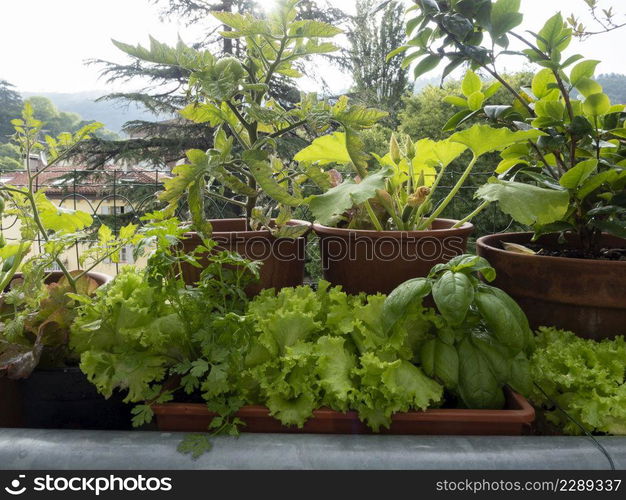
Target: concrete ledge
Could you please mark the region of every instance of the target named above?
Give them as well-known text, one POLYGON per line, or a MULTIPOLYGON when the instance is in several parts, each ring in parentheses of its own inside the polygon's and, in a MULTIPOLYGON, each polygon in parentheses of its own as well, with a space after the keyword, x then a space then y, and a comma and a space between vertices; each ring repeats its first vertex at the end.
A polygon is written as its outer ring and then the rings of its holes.
MULTIPOLYGON (((589 438, 581 437, 553 437, 527 436, 521 437, 425 436, 303 435, 273 434, 243 434, 239 438, 221 437, 213 438, 214 448, 196 461, 177 452, 176 447, 184 435, 180 433, 11 429, 0 429, 0 469, 28 470, 65 469, 143 470, 158 469, 462 469, 609 469, 609 461, 589 438)), ((626 437, 600 437, 600 441, 611 455, 617 469, 626 469, 626 437)))

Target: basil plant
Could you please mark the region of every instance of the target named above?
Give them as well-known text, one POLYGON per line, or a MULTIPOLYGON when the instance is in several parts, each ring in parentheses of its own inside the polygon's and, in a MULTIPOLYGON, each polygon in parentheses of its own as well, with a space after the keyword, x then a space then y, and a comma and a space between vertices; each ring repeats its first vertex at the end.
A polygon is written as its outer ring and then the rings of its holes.
POLYGON ((476 196, 485 203, 497 202, 501 210, 534 230, 536 237, 546 233, 573 234, 579 239, 587 256, 594 257, 600 252, 602 232, 626 239, 626 129, 624 105, 612 103, 593 76, 599 61, 586 59, 580 54, 566 54, 574 32, 559 12, 553 15, 538 32, 519 32, 523 17, 519 10, 521 0, 454 0, 447 2, 417 0, 409 10, 413 17, 407 22, 407 31, 411 39, 408 44, 393 51, 389 58, 405 52, 405 63, 415 63, 415 77, 433 69, 445 60, 444 78, 463 63, 470 67, 462 82, 462 96, 453 96, 448 100, 460 108, 445 127, 450 131, 473 119, 478 119, 506 131, 535 132, 528 140, 510 145, 501 152, 501 161, 487 184, 478 189, 476 196), (507 56, 521 57, 537 68, 530 87, 513 88, 498 70, 498 61, 507 56), (489 104, 490 91, 482 88, 481 80, 472 70, 479 70, 510 93, 510 102, 505 105, 489 104))

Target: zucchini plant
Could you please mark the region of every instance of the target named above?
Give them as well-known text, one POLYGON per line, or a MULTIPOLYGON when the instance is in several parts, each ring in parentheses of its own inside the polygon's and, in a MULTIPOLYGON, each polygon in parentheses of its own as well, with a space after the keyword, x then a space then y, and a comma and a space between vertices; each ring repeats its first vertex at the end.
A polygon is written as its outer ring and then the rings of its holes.
MULTIPOLYGON (((414 141, 406 135, 401 142, 392 134, 388 153, 382 157, 364 152, 362 143, 346 132, 334 132, 318 138, 296 155, 295 159, 307 167, 341 165, 351 174, 345 181, 329 188, 322 194, 309 197, 307 201, 313 214, 321 224, 347 227, 356 229, 397 230, 413 231, 429 229, 435 219, 442 214, 472 173, 479 158, 484 155, 496 151, 501 151, 540 136, 542 132, 535 130, 512 131, 505 129, 498 129, 485 125, 476 125, 469 129, 457 132, 445 140, 435 141, 427 138, 414 141), (463 172, 447 195, 435 204, 437 188, 444 177, 450 164, 468 150, 472 154, 463 172)), ((487 206, 489 202, 484 202, 457 223, 457 227, 470 220, 487 206)))

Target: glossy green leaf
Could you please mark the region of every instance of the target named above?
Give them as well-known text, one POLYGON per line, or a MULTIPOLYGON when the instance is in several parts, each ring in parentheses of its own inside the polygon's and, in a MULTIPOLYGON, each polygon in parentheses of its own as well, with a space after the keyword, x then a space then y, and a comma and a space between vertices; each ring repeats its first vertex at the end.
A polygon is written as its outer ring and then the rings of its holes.
POLYGON ((554 89, 548 86, 552 84, 556 83, 556 79, 553 73, 550 69, 544 68, 536 73, 532 80, 531 89, 534 95, 539 99, 541 99, 552 93, 554 89))
POLYGON ((519 12, 520 6, 520 0, 498 0, 492 5, 491 12, 491 26, 489 30, 492 37, 497 38, 521 24, 524 16, 519 12))
POLYGON ((586 60, 579 63, 573 67, 570 73, 570 82, 575 88, 581 79, 585 78, 589 79, 593 77, 595 70, 596 66, 601 62, 597 60, 586 60))
POLYGON ((548 20, 538 34, 537 41, 537 46, 543 51, 547 51, 557 46, 564 28, 564 21, 560 12, 558 12, 548 20))
POLYGON ((421 300, 431 293, 431 284, 429 280, 425 278, 414 278, 401 284, 392 291, 385 300, 382 313, 382 320, 383 326, 387 332, 399 321, 405 317, 413 307, 421 306, 421 300))
POLYGON ((440 380, 447 389, 454 389, 457 387, 459 378, 459 360, 456 348, 436 338, 428 341, 423 345, 420 351, 420 360, 421 366, 425 373, 440 380))
POLYGON ((478 91, 471 94, 468 98, 467 102, 470 110, 475 111, 481 109, 485 99, 483 92, 478 91))
POLYGON ((433 285, 432 290, 433 298, 439 311, 446 320, 452 325, 457 325, 462 323, 466 316, 470 306, 474 299, 474 289, 472 283, 466 274, 459 272, 446 271, 433 285))
POLYGON ((462 91, 465 97, 468 98, 473 94, 481 91, 482 87, 482 82, 478 75, 471 70, 468 70, 465 75, 462 82, 462 91))
POLYGON ((606 114, 609 110, 611 106, 610 99, 606 94, 602 93, 596 93, 588 96, 585 100, 583 104, 583 110, 586 115, 591 116, 600 116, 606 114))
POLYGON ((496 271, 485 258, 474 255, 465 254, 453 258, 446 264, 443 266, 455 272, 478 272, 482 274, 485 279, 489 282, 493 281, 496 276, 496 271))
POLYGON ((429 54, 421 60, 416 66, 413 73, 414 78, 416 79, 432 70, 437 67, 441 60, 440 56, 432 54, 429 54))
POLYGON ((491 333, 482 331, 474 331, 471 335, 471 342, 481 353, 489 365, 491 370, 499 384, 506 384, 511 376, 510 355, 507 348, 494 337, 491 333))
POLYGON ((594 159, 590 159, 578 163, 572 168, 562 175, 559 181, 560 185, 569 189, 576 189, 597 170, 598 160, 594 159))
POLYGON ((465 338, 458 343, 459 371, 459 393, 465 405, 469 408, 481 409, 486 408, 501 409, 505 401, 501 385, 499 384, 483 354, 474 346, 468 338, 465 338))
POLYGON ((547 117, 553 120, 559 121, 562 120, 565 112, 565 105, 559 101, 555 100, 541 100, 535 103, 535 111, 538 117, 547 117))
POLYGON ((500 289, 486 285, 481 285, 477 291, 475 297, 475 302, 481 316, 486 323, 491 334, 503 345, 510 349, 512 353, 517 353, 524 349, 526 344, 528 331, 530 331, 526 317, 517 304, 513 299, 500 289))
POLYGON ((444 97, 443 101, 454 106, 465 108, 468 106, 468 101, 465 99, 457 96, 451 95, 444 97))
POLYGON ((442 131, 449 131, 453 130, 467 117, 472 114, 472 111, 468 109, 457 112, 443 125, 442 131))
POLYGON ((502 159, 495 169, 495 173, 500 174, 505 173, 513 167, 521 164, 525 165, 529 165, 529 161, 519 158, 510 158, 506 159, 502 159))
POLYGON ((589 78, 581 77, 578 81, 575 87, 583 96, 587 97, 593 94, 602 93, 602 86, 595 81, 589 78))

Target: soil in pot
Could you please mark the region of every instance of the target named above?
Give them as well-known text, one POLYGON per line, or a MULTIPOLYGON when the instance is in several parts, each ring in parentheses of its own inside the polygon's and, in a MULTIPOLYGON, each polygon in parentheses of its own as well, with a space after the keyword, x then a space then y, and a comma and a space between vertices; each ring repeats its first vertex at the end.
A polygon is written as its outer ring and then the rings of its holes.
MULTIPOLYGON (((560 255, 577 255, 580 250, 575 240, 571 239, 565 247, 559 243, 557 235, 548 235, 540 238, 536 243, 544 255, 530 255, 504 250, 503 243, 515 243, 532 248, 532 233, 506 233, 482 237, 477 240, 477 253, 488 260, 498 273, 493 285, 502 289, 514 298, 526 313, 532 327, 551 326, 572 331, 582 337, 597 339, 611 338, 617 335, 626 335, 626 261, 611 258, 597 259, 555 256, 560 255)), ((626 248, 626 240, 604 235, 600 246, 608 250, 626 248)))
MULTIPOLYGON (((302 284, 304 276, 306 237, 300 237, 295 239, 283 238, 275 238, 268 230, 254 231, 247 230, 247 223, 245 219, 219 219, 210 221, 213 226, 213 233, 212 237, 218 244, 218 249, 236 252, 249 259, 262 262, 259 281, 246 288, 249 295, 256 295, 260 290, 269 288, 280 289, 286 287, 294 287, 302 284)), ((187 264, 183 264, 183 276, 187 284, 194 284, 199 280, 202 270, 187 264)), ((189 253, 202 242, 196 233, 189 233, 188 238, 183 241, 184 250, 189 253)), ((292 220, 290 224, 308 224, 307 222, 292 220)))
MULTIPOLYGON (((535 411, 526 399, 507 388, 506 392, 507 406, 500 410, 438 409, 394 414, 390 429, 381 429, 380 434, 417 435, 518 435, 528 432, 535 416, 535 411)), ((260 406, 245 406, 235 415, 246 423, 241 432, 282 433, 360 434, 372 434, 372 430, 360 421, 355 411, 343 413, 323 408, 313 412, 313 417, 306 422, 302 428, 283 426, 280 421, 271 416, 267 408, 260 406)), ((157 420, 158 430, 166 431, 206 432, 209 424, 216 415, 209 412, 204 404, 169 403, 153 407, 157 420)))
POLYGON ((35 370, 30 377, 19 382, 22 401, 23 422, 25 427, 34 428, 113 430, 131 430, 131 421, 130 406, 124 403, 122 395, 116 393, 108 400, 98 393, 95 387, 77 367, 43 370, 35 370))
POLYGON ((381 293, 388 294, 400 284, 413 278, 426 276, 435 264, 444 263, 466 251, 468 238, 473 229, 473 225, 467 222, 457 229, 452 227, 459 221, 447 219, 436 219, 430 230, 418 231, 377 231, 334 228, 316 224, 312 227, 320 239, 320 249, 324 279, 335 285, 341 285, 347 293, 356 294, 363 292, 370 294, 381 293))

